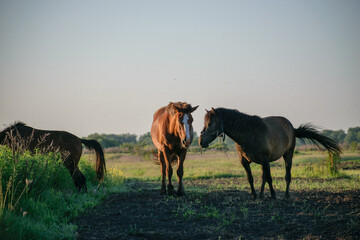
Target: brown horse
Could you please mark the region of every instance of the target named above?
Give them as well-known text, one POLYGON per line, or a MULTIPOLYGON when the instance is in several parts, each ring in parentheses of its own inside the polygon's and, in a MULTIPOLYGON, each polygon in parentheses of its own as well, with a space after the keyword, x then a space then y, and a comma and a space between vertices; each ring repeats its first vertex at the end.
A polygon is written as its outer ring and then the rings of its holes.
POLYGON ((332 154, 340 154, 341 150, 338 144, 333 140, 321 134, 310 124, 305 124, 296 129, 292 125, 289 120, 283 117, 271 117, 261 118, 257 116, 250 116, 235 110, 222 108, 212 109, 213 110, 207 112, 205 116, 204 128, 199 139, 199 145, 205 148, 217 137, 221 135, 225 136, 225 134, 231 138, 236 143, 236 147, 239 154, 240 160, 247 174, 250 185, 253 198, 257 197, 253 184, 253 178, 250 167, 250 163, 254 162, 262 165, 262 172, 263 170, 260 198, 264 198, 264 186, 266 181, 270 188, 272 198, 276 198, 274 189, 273 189, 269 163, 283 157, 285 162, 286 172, 285 178, 287 183, 285 197, 289 199, 289 187, 291 179, 291 171, 293 154, 296 142, 296 138, 306 138, 319 147, 321 145, 332 154))
POLYGON ((0 144, 11 146, 19 145, 19 141, 23 141, 22 145, 26 145, 25 150, 34 151, 37 149, 45 149, 45 151, 59 151, 62 157, 64 164, 68 169, 76 187, 79 191, 83 189, 86 193, 87 189, 85 176, 80 171, 78 167, 78 163, 82 154, 82 144, 84 144, 87 148, 96 150, 96 174, 99 181, 103 180, 104 174, 106 170, 104 154, 101 145, 95 140, 91 140, 81 139, 70 133, 63 131, 59 131, 39 130, 25 125, 24 123, 18 122, 0 132, 0 144))
POLYGON ((187 149, 191 144, 193 139, 193 130, 192 125, 193 119, 191 113, 196 110, 198 106, 194 107, 184 102, 170 103, 155 112, 151 129, 151 137, 154 144, 158 150, 158 161, 161 167, 162 181, 161 194, 166 194, 165 178, 167 173, 168 181, 168 195, 174 195, 174 188, 171 182, 172 174, 173 174, 172 165, 178 162, 178 167, 177 171, 178 179, 178 186, 177 195, 184 195, 184 189, 182 181, 183 173, 183 163, 186 157, 187 149))

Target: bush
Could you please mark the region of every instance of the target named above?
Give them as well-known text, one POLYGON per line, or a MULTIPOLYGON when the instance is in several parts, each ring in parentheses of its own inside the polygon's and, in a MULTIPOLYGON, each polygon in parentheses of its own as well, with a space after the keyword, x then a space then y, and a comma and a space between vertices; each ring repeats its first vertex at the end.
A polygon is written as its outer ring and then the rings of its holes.
POLYGON ((329 153, 328 157, 326 162, 327 162, 329 173, 332 177, 333 176, 339 173, 339 168, 338 170, 341 160, 341 158, 339 154, 335 154, 329 153))
POLYGON ((20 202, 24 194, 28 197, 39 196, 45 189, 52 188, 63 190, 67 189, 73 185, 72 180, 67 170, 62 163, 60 153, 56 152, 52 152, 45 154, 31 154, 27 151, 23 153, 19 152, 14 152, 7 147, 1 146, 0 151, 0 181, 1 185, 0 189, 1 211, 7 209, 13 211, 20 202))
POLYGON ((100 189, 96 178, 95 166, 84 158, 79 161, 79 167, 87 179, 88 193, 84 194, 78 193, 75 187, 69 172, 63 164, 59 152, 51 152, 42 154, 36 153, 32 154, 26 151, 14 151, 5 146, 0 146, 0 239, 69 239, 75 237, 76 226, 69 224, 70 220, 88 208, 94 206, 110 191, 118 190, 122 186, 123 177, 121 172, 109 170, 110 174, 105 175, 104 184, 107 186, 100 189))

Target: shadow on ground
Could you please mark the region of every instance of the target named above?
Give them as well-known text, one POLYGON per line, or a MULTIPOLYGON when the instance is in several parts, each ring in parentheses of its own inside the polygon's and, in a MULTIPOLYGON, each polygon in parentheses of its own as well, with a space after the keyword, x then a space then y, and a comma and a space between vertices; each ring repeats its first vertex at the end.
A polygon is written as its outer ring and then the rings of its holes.
POLYGON ((247 184, 243 178, 223 178, 219 179, 212 179, 190 180, 185 181, 186 195, 182 197, 161 196, 159 191, 160 183, 152 181, 126 180, 127 192, 111 195, 100 204, 73 221, 79 228, 77 234, 77 239, 220 239, 356 239, 360 238, 358 231, 360 223, 360 191, 327 192, 301 191, 292 191, 292 200, 283 200, 280 192, 277 200, 267 199, 252 201, 248 191, 241 191, 224 186, 243 184, 247 184))

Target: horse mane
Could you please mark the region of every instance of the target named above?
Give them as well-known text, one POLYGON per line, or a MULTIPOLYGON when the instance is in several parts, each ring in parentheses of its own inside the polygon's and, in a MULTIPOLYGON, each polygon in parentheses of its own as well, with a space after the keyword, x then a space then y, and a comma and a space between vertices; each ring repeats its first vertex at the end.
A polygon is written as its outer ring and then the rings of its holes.
POLYGON ((231 123, 241 127, 241 126, 245 126, 248 128, 253 128, 260 127, 264 124, 263 123, 262 119, 258 116, 254 115, 249 115, 241 112, 236 109, 217 108, 216 110, 215 108, 215 112, 211 111, 208 111, 205 116, 205 126, 209 126, 208 125, 210 121, 210 118, 212 114, 217 114, 224 120, 231 123))
POLYGON ((192 108, 191 104, 189 104, 185 102, 171 102, 167 105, 166 110, 169 112, 173 113, 174 109, 175 106, 178 110, 179 110, 184 113, 188 113, 191 112, 192 108))
POLYGON ((1 131, 1 133, 4 132, 6 132, 14 129, 20 127, 26 126, 26 124, 20 121, 17 121, 7 127, 1 131))

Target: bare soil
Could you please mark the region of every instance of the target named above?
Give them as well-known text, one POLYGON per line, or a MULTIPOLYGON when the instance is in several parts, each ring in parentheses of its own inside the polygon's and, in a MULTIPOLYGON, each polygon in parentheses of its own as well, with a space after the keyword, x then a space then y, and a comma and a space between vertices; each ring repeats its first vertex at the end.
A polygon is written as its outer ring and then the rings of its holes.
POLYGON ((74 224, 78 225, 77 239, 202 239, 360 239, 360 191, 344 191, 332 192, 324 190, 320 192, 312 190, 291 191, 291 200, 283 200, 283 193, 279 192, 276 200, 268 198, 257 200, 252 200, 249 191, 237 190, 236 185, 248 184, 244 178, 217 178, 213 179, 188 180, 184 182, 186 195, 181 197, 160 195, 160 181, 147 181, 129 180, 125 181, 128 191, 108 196, 103 202, 80 217, 74 220, 74 224))

